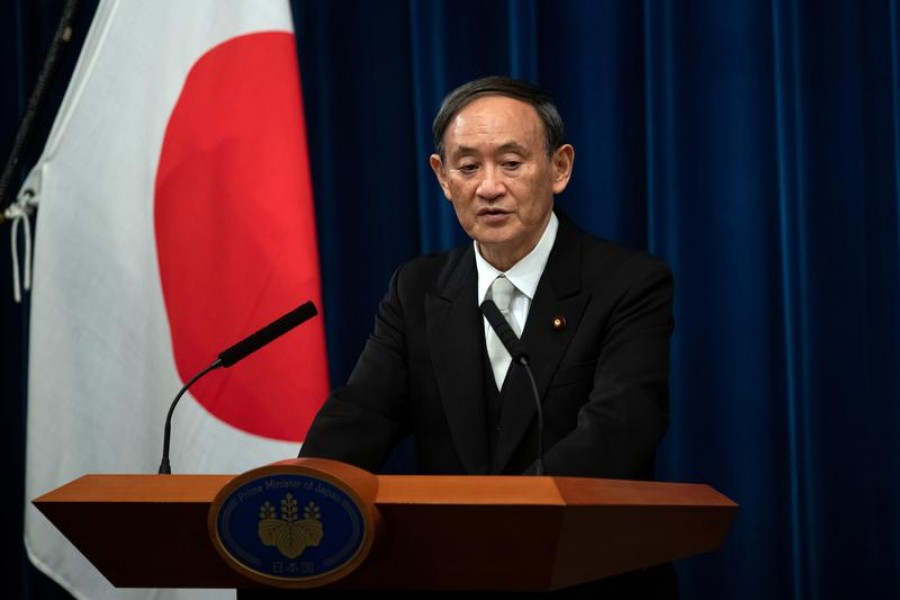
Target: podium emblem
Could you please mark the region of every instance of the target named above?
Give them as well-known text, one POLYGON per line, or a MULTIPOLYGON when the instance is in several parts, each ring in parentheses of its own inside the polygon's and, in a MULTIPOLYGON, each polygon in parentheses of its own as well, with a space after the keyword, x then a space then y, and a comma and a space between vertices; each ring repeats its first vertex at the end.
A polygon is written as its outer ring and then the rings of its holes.
POLYGON ((323 529, 319 507, 311 500, 304 509, 303 517, 299 518, 298 500, 291 493, 287 493, 281 501, 280 517, 275 508, 267 499, 260 509, 260 519, 258 527, 258 535, 263 544, 267 546, 275 546, 281 554, 289 559, 297 559, 308 546, 318 546, 323 536, 323 529))
POLYGON ((281 587, 311 587, 333 581, 353 569, 371 544, 372 530, 368 507, 353 490, 327 474, 295 465, 281 466, 275 465, 248 472, 229 483, 220 493, 211 507, 209 519, 210 533, 218 551, 233 567, 255 580, 281 587))

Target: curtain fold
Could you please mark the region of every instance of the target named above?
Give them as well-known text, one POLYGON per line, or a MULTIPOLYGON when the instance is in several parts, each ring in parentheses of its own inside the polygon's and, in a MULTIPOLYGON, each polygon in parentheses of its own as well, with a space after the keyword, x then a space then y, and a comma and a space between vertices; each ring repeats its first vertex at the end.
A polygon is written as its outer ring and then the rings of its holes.
POLYGON ((803 305, 807 302, 802 283, 805 277, 801 260, 804 238, 798 226, 804 202, 803 180, 798 175, 798 163, 802 164, 802 135, 799 131, 802 99, 802 89, 799 84, 799 59, 796 2, 772 2, 773 45, 774 101, 776 120, 776 149, 778 184, 780 275, 782 315, 783 388, 786 405, 786 455, 788 467, 790 558, 793 596, 797 598, 811 597, 807 540, 808 524, 805 518, 806 493, 809 488, 807 452, 803 445, 807 419, 805 412, 807 398, 802 371, 805 350, 803 305))

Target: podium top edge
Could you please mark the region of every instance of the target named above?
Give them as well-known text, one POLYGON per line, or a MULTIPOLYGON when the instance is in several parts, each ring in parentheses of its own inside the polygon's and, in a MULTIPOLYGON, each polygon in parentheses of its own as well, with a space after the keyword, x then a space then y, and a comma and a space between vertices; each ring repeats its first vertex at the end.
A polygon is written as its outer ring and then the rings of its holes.
POLYGON ((667 507, 678 506, 735 509, 738 505, 708 485, 703 484, 568 477, 536 476, 469 476, 383 475, 378 477, 379 484, 376 504, 448 504, 541 505, 576 506, 580 505, 631 506, 636 505, 667 507))
MULTIPOLYGON (((694 507, 736 509, 738 504, 706 484, 541 476, 398 475, 379 475, 375 505, 429 504, 578 506, 583 505, 625 506, 694 507)), ((222 487, 236 476, 230 475, 89 474, 78 478, 33 500, 35 504, 62 502, 175 502, 198 503, 211 502, 222 487)))

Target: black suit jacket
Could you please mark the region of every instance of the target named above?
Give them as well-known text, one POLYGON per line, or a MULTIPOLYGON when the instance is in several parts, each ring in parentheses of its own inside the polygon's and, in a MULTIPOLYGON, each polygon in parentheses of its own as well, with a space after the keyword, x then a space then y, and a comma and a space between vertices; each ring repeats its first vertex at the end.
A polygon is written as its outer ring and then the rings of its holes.
MULTIPOLYGON (((425 474, 520 474, 533 472, 537 451, 537 413, 527 375, 515 364, 507 377, 496 452, 489 449, 485 401, 484 327, 477 301, 477 273, 471 244, 444 254, 418 257, 397 269, 378 310, 374 328, 346 385, 334 391, 317 415, 299 454, 336 459, 377 472, 398 441, 412 434, 419 472, 425 474)), ((596 239, 561 217, 557 238, 535 294, 522 335, 541 399, 544 421, 544 458, 546 474, 636 479, 652 479, 656 448, 668 425, 669 340, 673 330, 672 302, 673 280, 667 265, 655 257, 596 239), (558 316, 564 320, 564 327, 553 327, 558 316)))

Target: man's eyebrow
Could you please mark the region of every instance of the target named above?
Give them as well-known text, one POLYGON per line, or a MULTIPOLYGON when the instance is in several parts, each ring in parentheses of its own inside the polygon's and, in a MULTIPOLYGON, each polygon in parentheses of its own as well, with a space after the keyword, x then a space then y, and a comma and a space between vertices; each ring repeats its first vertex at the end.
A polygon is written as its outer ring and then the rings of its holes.
MULTIPOLYGON (((495 153, 499 154, 507 152, 513 152, 524 155, 528 154, 527 149, 519 143, 512 141, 503 144, 496 149, 495 153)), ((476 155, 480 154, 480 151, 473 147, 465 146, 460 146, 458 147, 451 153, 450 158, 456 160, 468 156, 476 155)))
POLYGON ((451 153, 450 158, 456 160, 464 157, 479 154, 475 148, 466 146, 459 146, 451 153))
POLYGON ((517 142, 507 142, 499 147, 497 151, 498 153, 511 152, 515 152, 521 154, 527 154, 527 148, 517 142))

